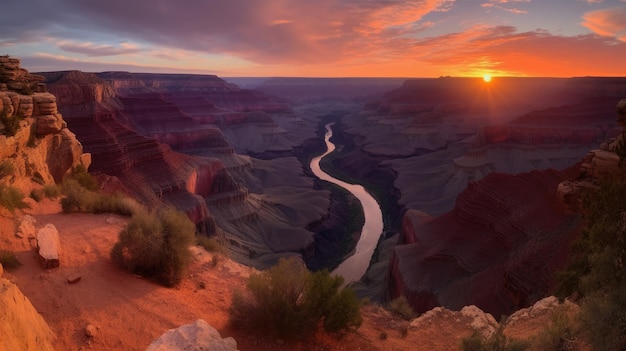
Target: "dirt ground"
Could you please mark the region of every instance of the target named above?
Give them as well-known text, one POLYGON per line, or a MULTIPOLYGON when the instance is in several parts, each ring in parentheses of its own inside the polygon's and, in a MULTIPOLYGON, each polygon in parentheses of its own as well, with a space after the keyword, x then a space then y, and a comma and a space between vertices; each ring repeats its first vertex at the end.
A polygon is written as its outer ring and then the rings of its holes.
POLYGON ((11 232, 10 221, 5 217, 0 218, 5 233, 0 243, 1 249, 14 249, 23 266, 12 272, 5 272, 5 276, 17 284, 57 335, 54 347, 58 350, 145 350, 152 341, 168 330, 201 318, 217 329, 223 337, 231 336, 236 339, 240 350, 426 350, 459 350, 460 339, 471 334, 471 329, 459 320, 439 320, 416 329, 408 327, 409 323, 393 315, 374 303, 362 308, 364 323, 358 330, 338 337, 319 333, 314 340, 294 344, 247 334, 228 326, 228 311, 232 290, 244 288, 246 279, 253 270, 222 257, 215 264, 211 254, 198 247, 193 248, 194 258, 188 270, 188 276, 178 288, 165 288, 121 270, 110 261, 109 253, 128 218, 109 214, 62 214, 57 203, 45 200, 27 211, 37 219, 36 227, 40 228, 49 223, 54 224, 60 233, 60 268, 44 270, 37 261, 35 251, 23 241, 28 239, 7 238, 6 232, 11 232), (90 324, 97 326, 97 335, 93 338, 85 336, 85 327, 90 324), (68 283, 68 278, 81 276, 81 280, 74 284, 68 283))

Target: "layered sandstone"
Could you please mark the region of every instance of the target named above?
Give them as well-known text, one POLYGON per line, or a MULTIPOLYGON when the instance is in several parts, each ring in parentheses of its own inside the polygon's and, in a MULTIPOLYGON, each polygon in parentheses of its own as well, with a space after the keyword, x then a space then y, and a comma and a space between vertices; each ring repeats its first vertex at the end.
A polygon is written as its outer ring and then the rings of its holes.
POLYGON ((30 181, 42 184, 51 184, 60 182, 65 174, 74 167, 80 164, 87 168, 90 163, 90 155, 83 153, 83 147, 74 134, 69 130, 58 108, 55 95, 44 91, 44 86, 40 83, 43 77, 31 75, 25 69, 19 68, 19 60, 0 56, 0 80, 10 89, 15 88, 14 81, 31 88, 21 88, 16 91, 0 91, 0 112, 9 123, 14 119, 18 126, 14 135, 8 132, 7 126, 0 125, 5 135, 0 135, 0 158, 13 165, 14 173, 8 181, 26 190, 30 181), (31 92, 32 85, 37 85, 40 92, 31 92))
POLYGON ((473 183, 459 195, 454 210, 435 219, 410 211, 405 217, 401 243, 395 248, 390 267, 390 284, 389 291, 391 298, 405 294, 417 312, 423 312, 436 306, 457 309, 473 304, 494 315, 508 314, 517 309, 528 306, 549 293, 554 285, 553 272, 564 264, 569 248, 569 244, 575 235, 576 221, 573 217, 563 214, 557 195, 557 185, 563 181, 566 174, 550 170, 529 172, 515 176, 497 173, 492 173, 479 182, 473 183))

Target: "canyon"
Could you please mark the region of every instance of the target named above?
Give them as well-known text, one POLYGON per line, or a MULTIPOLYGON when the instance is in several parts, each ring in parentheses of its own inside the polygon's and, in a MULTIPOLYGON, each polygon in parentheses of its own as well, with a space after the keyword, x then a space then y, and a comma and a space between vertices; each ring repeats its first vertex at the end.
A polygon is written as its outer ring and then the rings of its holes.
POLYGON ((226 245, 234 261, 263 270, 285 256, 301 256, 311 269, 334 268, 354 251, 359 238, 361 219, 352 212, 360 206, 353 197, 315 178, 308 166, 312 157, 324 151, 324 125, 334 122, 332 140, 337 150, 328 156, 323 168, 335 178, 363 185, 379 202, 383 216, 383 232, 364 278, 353 284, 359 295, 383 303, 404 295, 419 314, 440 306, 457 311, 472 304, 497 317, 531 305, 554 292, 554 272, 564 265, 580 226, 578 189, 594 182, 584 177, 600 178, 619 171, 616 149, 623 129, 615 119, 615 105, 626 90, 626 79, 589 77, 566 79, 522 78, 497 78, 488 83, 473 78, 308 80, 304 78, 233 80, 255 86, 248 90, 217 76, 115 72, 91 73, 71 71, 28 74, 15 59, 0 56, 0 99, 5 116, 22 118, 16 136, 0 136, 2 160, 10 160, 17 174, 6 181, 25 191, 58 182, 78 164, 90 170, 104 193, 122 192, 151 207, 170 205, 188 214, 201 235, 216 236, 226 245))
POLYGON ((362 184, 380 201, 384 218, 384 232, 365 278, 355 286, 360 295, 384 301, 405 294, 420 313, 440 304, 454 309, 473 303, 493 314, 505 314, 529 305, 550 293, 554 286, 553 272, 564 264, 577 227, 575 217, 563 214, 555 192, 559 184, 574 177, 572 167, 601 142, 621 134, 614 118, 614 105, 626 82, 618 78, 499 78, 487 83, 477 79, 444 77, 436 79, 386 80, 333 80, 296 78, 232 80, 253 85, 256 89, 244 89, 215 76, 153 74, 56 72, 44 73, 49 89, 59 97, 59 108, 93 158, 92 171, 100 175, 106 191, 124 191, 149 203, 169 203, 188 213, 203 233, 223 238, 237 261, 263 269, 285 256, 301 255, 312 269, 333 268, 351 252, 360 232, 344 233, 353 199, 316 180, 307 168, 310 157, 322 150, 323 124, 335 121, 333 139, 338 149, 327 162, 336 178, 362 184), (540 268, 532 265, 544 252, 551 252, 550 263, 540 268), (462 288, 469 291, 463 298, 453 294, 462 288), (485 296, 483 286, 493 286, 485 296), (390 90, 380 96, 382 87, 390 90))

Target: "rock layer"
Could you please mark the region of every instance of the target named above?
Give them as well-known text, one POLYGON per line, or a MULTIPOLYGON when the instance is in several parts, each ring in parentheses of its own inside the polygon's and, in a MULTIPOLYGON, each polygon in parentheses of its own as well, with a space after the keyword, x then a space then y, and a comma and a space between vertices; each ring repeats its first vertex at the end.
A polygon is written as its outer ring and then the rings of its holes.
POLYGON ((507 314, 519 308, 528 306, 549 293, 554 285, 553 272, 563 265, 576 232, 576 219, 563 214, 557 196, 557 187, 568 175, 551 170, 531 172, 515 176, 496 173, 491 174, 479 182, 473 183, 459 195, 455 208, 451 212, 434 219, 410 211, 405 218, 402 237, 404 241, 395 249, 390 268, 390 298, 405 294, 417 312, 423 312, 437 306, 453 309, 459 309, 466 305, 474 304, 484 310, 495 315, 507 314))
POLYGON ((83 153, 83 147, 74 134, 68 129, 62 115, 59 113, 55 95, 45 92, 45 87, 40 83, 44 77, 31 75, 25 70, 19 67, 19 60, 0 56, 0 81, 7 85, 9 90, 14 86, 10 82, 17 82, 27 84, 36 84, 39 88, 35 93, 31 88, 14 91, 0 91, 0 113, 9 120, 17 120, 18 127, 14 135, 7 133, 6 126, 0 125, 6 135, 0 135, 0 159, 11 164, 14 171, 13 177, 8 181, 21 188, 29 188, 31 181, 41 184, 51 184, 60 182, 65 174, 78 164, 88 168, 90 164, 90 155, 83 153), (7 59, 12 66, 7 69, 7 59))

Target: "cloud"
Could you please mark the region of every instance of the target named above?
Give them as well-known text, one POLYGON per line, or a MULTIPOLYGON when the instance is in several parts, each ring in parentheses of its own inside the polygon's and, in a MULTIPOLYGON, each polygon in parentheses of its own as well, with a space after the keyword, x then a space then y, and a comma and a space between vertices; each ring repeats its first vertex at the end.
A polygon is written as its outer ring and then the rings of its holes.
POLYGON ((526 14, 530 13, 526 10, 522 10, 515 7, 511 7, 503 6, 501 4, 524 3, 530 3, 532 0, 490 0, 481 4, 482 8, 494 8, 515 14, 526 14))
POLYGON ((623 65, 622 61, 626 54, 626 44, 592 34, 570 37, 554 35, 542 30, 526 32, 517 32, 515 28, 510 26, 475 26, 465 31, 416 41, 412 50, 414 59, 441 67, 441 75, 479 74, 485 71, 511 75, 550 76, 566 76, 574 74, 567 72, 582 72, 586 75, 614 75, 622 70, 623 65))
MULTIPOLYGON (((183 3, 163 0, 145 1, 111 0, 104 1, 58 0, 53 3, 45 0, 32 0, 27 2, 9 2, 0 15, 0 43, 33 41, 36 37, 23 35, 31 27, 57 37, 79 42, 105 42, 91 37, 106 35, 108 40, 115 38, 119 41, 149 43, 156 46, 215 54, 228 54, 259 63, 312 63, 347 58, 386 40, 389 30, 399 27, 410 28, 429 13, 447 11, 454 6, 455 0, 319 0, 314 2, 309 0, 238 0, 220 1, 188 0, 183 3)), ((123 54, 126 48, 105 47, 94 44, 89 46, 81 45, 63 45, 62 50, 93 56, 123 54)))
POLYGON ((97 44, 89 42, 62 41, 57 44, 59 48, 65 51, 83 54, 90 57, 99 57, 106 56, 123 55, 136 53, 144 51, 136 45, 128 43, 122 43, 118 46, 97 44))
POLYGON ((621 41, 626 42, 626 7, 616 7, 614 8, 593 11, 584 13, 582 25, 586 27, 595 33, 604 36, 613 37, 621 41))

